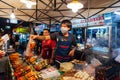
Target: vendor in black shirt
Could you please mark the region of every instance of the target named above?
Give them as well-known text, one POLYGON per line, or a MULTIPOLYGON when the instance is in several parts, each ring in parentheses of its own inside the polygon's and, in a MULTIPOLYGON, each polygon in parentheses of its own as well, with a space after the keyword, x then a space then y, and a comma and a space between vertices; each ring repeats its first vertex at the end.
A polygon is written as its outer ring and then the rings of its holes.
POLYGON ((70 31, 72 27, 72 23, 68 20, 63 20, 61 23, 61 29, 60 30, 62 31, 53 33, 52 34, 48 36, 43 36, 33 35, 32 34, 30 38, 34 39, 38 39, 43 40, 52 39, 56 41, 57 43, 57 44, 54 56, 55 60, 59 61, 60 62, 66 62, 71 61, 72 57, 74 56, 74 52, 76 47, 76 41, 75 36, 73 36, 70 32, 69 34, 69 29, 70 31))

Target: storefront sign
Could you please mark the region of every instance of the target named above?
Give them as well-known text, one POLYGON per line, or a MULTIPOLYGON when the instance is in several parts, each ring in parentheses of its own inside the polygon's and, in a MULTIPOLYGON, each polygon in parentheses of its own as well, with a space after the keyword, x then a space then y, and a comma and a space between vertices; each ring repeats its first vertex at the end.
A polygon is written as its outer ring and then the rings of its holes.
POLYGON ((73 20, 71 21, 73 26, 71 27, 75 28, 82 27, 91 26, 104 25, 104 19, 103 15, 97 15, 99 16, 95 16, 88 19, 81 19, 73 20))

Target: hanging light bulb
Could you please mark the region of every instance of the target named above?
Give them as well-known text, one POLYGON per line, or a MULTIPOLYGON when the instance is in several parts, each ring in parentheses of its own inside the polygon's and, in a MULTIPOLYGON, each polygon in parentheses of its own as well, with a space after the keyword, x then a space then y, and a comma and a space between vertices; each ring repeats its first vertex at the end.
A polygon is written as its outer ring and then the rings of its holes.
POLYGON ((73 12, 77 12, 79 9, 83 8, 83 4, 81 3, 77 0, 74 0, 70 3, 68 3, 67 7, 71 9, 72 9, 73 12))
POLYGON ((15 16, 13 9, 11 15, 10 13, 10 18, 14 19, 15 17, 15 16))

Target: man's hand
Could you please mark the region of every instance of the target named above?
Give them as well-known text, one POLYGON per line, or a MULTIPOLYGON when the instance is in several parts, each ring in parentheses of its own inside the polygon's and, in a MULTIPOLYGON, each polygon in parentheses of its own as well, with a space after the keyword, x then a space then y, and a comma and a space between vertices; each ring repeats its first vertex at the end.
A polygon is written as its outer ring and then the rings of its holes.
POLYGON ((73 49, 69 52, 69 56, 72 56, 70 57, 74 56, 74 53, 75 49, 73 49))
POLYGON ((37 35, 30 35, 31 40, 32 39, 35 39, 39 36, 37 35))

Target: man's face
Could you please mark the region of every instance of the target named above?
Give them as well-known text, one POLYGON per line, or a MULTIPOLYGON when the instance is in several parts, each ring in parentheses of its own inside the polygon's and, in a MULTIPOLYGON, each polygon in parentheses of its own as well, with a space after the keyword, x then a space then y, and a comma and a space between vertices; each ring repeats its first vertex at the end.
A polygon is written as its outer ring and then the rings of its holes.
POLYGON ((44 36, 48 36, 49 35, 49 31, 48 30, 44 30, 43 33, 44 36))
POLYGON ((71 29, 65 24, 61 24, 61 32, 64 34, 69 33, 67 32, 71 29))
POLYGON ((65 24, 61 24, 61 28, 68 28, 69 31, 71 29, 65 24))

